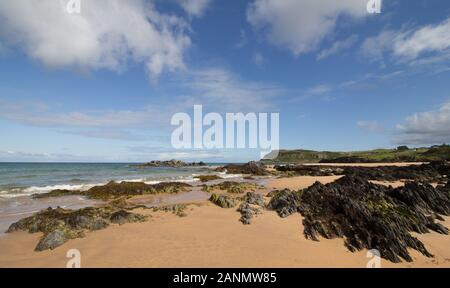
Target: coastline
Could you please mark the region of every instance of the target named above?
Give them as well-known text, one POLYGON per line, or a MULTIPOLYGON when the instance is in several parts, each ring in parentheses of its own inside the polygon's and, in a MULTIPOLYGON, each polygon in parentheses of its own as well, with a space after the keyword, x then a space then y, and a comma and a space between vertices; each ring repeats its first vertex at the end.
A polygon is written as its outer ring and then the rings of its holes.
MULTIPOLYGON (((150 267, 171 268, 212 267, 261 268, 266 267, 299 268, 304 267, 365 268, 368 260, 366 250, 352 253, 344 245, 344 239, 321 239, 317 242, 306 239, 303 233, 302 215, 296 213, 287 218, 281 218, 273 211, 266 211, 255 218, 251 225, 243 225, 239 221, 239 213, 234 209, 223 209, 214 205, 205 199, 194 199, 189 197, 189 191, 175 196, 178 203, 187 202, 191 203, 186 210, 187 217, 179 217, 167 212, 136 209, 135 212, 150 216, 150 220, 142 223, 132 223, 124 225, 113 225, 104 230, 90 232, 83 238, 71 240, 54 250, 35 252, 34 248, 42 234, 29 234, 25 232, 17 232, 0 238, 0 267, 47 267, 64 268, 68 260, 65 255, 69 249, 78 249, 81 253, 83 267, 150 267)), ((381 258, 381 267, 450 267, 450 237, 432 232, 427 234, 413 235, 423 242, 435 257, 428 258, 414 250, 410 250, 413 262, 393 263, 381 258)), ((286 178, 266 178, 266 189, 256 192, 265 195, 273 189, 299 189, 306 188, 318 181, 324 184, 333 182, 342 176, 297 176, 286 178)), ((130 202, 139 203, 146 200, 145 197, 133 197, 130 202)), ((444 217, 443 225, 450 228, 450 217, 444 217)), ((162 199, 174 196, 166 195, 155 195, 162 199)))

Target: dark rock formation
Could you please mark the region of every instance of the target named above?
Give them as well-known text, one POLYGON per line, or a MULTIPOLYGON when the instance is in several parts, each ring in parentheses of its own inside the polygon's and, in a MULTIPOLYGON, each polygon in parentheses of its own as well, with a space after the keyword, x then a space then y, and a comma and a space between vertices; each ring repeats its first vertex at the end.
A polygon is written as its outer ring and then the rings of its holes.
POLYGON ((263 207, 265 206, 264 199, 262 195, 254 193, 255 192, 249 192, 243 197, 243 201, 249 204, 255 205, 263 207))
MULTIPOLYGON (((343 175, 344 170, 342 168, 336 167, 315 166, 309 165, 276 165, 274 168, 278 171, 288 175, 286 176, 326 176, 343 175)), ((281 175, 284 176, 286 175, 281 175)))
POLYGON ((236 206, 237 205, 237 201, 233 198, 229 196, 225 195, 212 194, 208 201, 210 201, 216 205, 222 208, 232 208, 236 206))
POLYGON ((36 194, 32 196, 35 198, 43 198, 64 196, 77 195, 85 196, 92 199, 107 200, 122 197, 128 197, 147 194, 174 194, 182 192, 187 192, 192 186, 186 183, 170 182, 165 182, 151 185, 141 182, 123 182, 119 183, 112 181, 107 184, 102 186, 96 186, 86 191, 55 190, 44 194, 36 194))
POLYGON ((450 175, 450 164, 444 161, 439 161, 421 165, 399 166, 358 167, 357 166, 347 167, 340 167, 312 165, 278 165, 274 168, 284 176, 325 176, 356 175, 359 177, 369 180, 387 181, 408 180, 422 181, 442 183, 446 183, 448 178, 447 176, 450 175))
POLYGON ((258 162, 253 161, 245 164, 230 164, 216 169, 216 170, 221 172, 225 172, 229 174, 241 174, 259 176, 263 176, 270 175, 270 173, 266 170, 264 165, 258 162))
POLYGON ((112 223, 122 224, 132 222, 140 222, 145 221, 147 217, 139 214, 135 214, 112 206, 105 206, 101 207, 92 207, 76 210, 69 210, 61 208, 54 209, 50 208, 41 211, 29 217, 22 219, 17 222, 12 224, 7 231, 8 234, 17 231, 27 231, 30 233, 42 232, 44 235, 36 247, 36 251, 41 251, 49 249, 53 249, 63 244, 70 239, 78 238, 84 236, 85 231, 90 231, 103 229, 107 227, 112 223))
POLYGON ((261 210, 259 208, 255 207, 250 204, 246 202, 242 203, 241 204, 237 210, 237 211, 241 213, 241 216, 240 221, 245 225, 250 225, 253 217, 256 215, 261 214, 261 210))
POLYGON ((272 197, 267 207, 268 209, 276 211, 280 217, 285 218, 299 211, 299 208, 301 200, 301 192, 296 192, 286 189, 284 190, 277 190, 271 193, 272 197))
POLYGON ((345 157, 340 157, 332 159, 323 159, 318 162, 320 163, 373 163, 374 161, 375 160, 367 159, 362 157, 352 156, 343 156, 345 157))
POLYGON ((333 183, 325 185, 318 183, 303 191, 300 201, 287 191, 279 196, 273 196, 277 201, 272 204, 277 210, 289 207, 291 212, 295 207, 305 218, 303 222, 305 228, 304 233, 307 238, 318 241, 318 235, 329 239, 343 236, 347 248, 351 251, 355 251, 363 249, 378 249, 382 257, 393 262, 400 262, 402 258, 407 261, 412 261, 408 248, 414 249, 429 257, 433 257, 421 242, 410 234, 411 232, 426 233, 431 230, 439 233, 448 234, 448 229, 434 221, 440 218, 439 214, 450 215, 450 196, 427 184, 409 183, 405 187, 395 188, 374 184, 359 176, 351 175, 342 178, 333 183), (278 200, 280 197, 287 200, 283 201, 278 200))

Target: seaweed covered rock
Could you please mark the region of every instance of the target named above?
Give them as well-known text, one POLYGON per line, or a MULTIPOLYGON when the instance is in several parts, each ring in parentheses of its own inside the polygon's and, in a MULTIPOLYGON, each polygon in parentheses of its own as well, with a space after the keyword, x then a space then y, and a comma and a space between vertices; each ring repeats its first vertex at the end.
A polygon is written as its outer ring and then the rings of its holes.
MULTIPOLYGON (((308 239, 317 240, 319 235, 328 239, 340 237, 344 238, 346 247, 351 251, 355 251, 363 249, 378 249, 382 257, 393 262, 399 262, 403 259, 407 261, 413 261, 407 249, 414 249, 428 257, 432 257, 421 241, 411 235, 411 232, 426 233, 431 230, 439 233, 448 234, 448 229, 434 221, 439 214, 450 215, 449 205, 450 197, 429 185, 419 184, 408 184, 404 187, 394 188, 377 185, 355 175, 349 175, 327 185, 317 183, 303 191, 298 208, 299 212, 304 216, 303 224, 305 228, 304 233, 308 239)), ((292 201, 291 207, 295 207, 296 203, 292 201)))
POLYGON ((152 167, 167 167, 172 168, 191 167, 197 167, 206 166, 206 163, 200 161, 200 162, 187 163, 179 160, 177 160, 171 159, 173 160, 163 161, 153 161, 142 164, 137 165, 137 167, 141 168, 152 167))
POLYGON ((227 195, 224 195, 212 194, 210 198, 209 197, 209 201, 222 208, 232 208, 236 206, 237 204, 236 200, 233 198, 227 195))
POLYGON ((157 211, 170 212, 180 217, 186 217, 187 215, 185 211, 187 207, 187 205, 185 204, 175 204, 171 205, 168 205, 159 207, 155 207, 154 206, 153 211, 157 211))
POLYGON ((248 191, 254 191, 259 187, 257 184, 245 182, 225 181, 223 182, 215 185, 207 186, 203 186, 203 191, 207 192, 211 192, 217 189, 218 190, 227 191, 228 193, 235 194, 240 194, 244 193, 248 191))
POLYGON ((193 178, 200 180, 202 182, 207 182, 217 180, 223 179, 220 176, 216 175, 199 175, 201 176, 196 176, 193 178))
POLYGON ((53 249, 63 244, 70 239, 78 238, 84 236, 85 231, 91 231, 103 229, 107 227, 112 223, 116 223, 121 224, 133 222, 143 222, 148 218, 143 215, 131 213, 111 206, 105 206, 103 207, 90 207, 77 210, 70 210, 59 208, 54 209, 50 208, 41 211, 29 217, 22 219, 17 222, 12 224, 6 232, 11 233, 17 231, 26 231, 30 233, 42 232, 44 235, 36 247, 36 251, 41 251, 49 249, 53 249))
POLYGON ((268 209, 276 211, 280 217, 285 218, 299 211, 299 208, 301 200, 301 192, 295 192, 288 189, 278 190, 269 193, 272 198, 267 206, 268 209))
POLYGON ((225 166, 221 167, 215 170, 222 172, 225 172, 229 174, 242 174, 259 176, 263 176, 270 175, 270 173, 266 170, 264 165, 258 162, 257 162, 252 161, 245 164, 229 164, 225 166))
POLYGON ((48 250, 48 249, 52 250, 62 245, 66 242, 68 241, 64 232, 60 230, 56 230, 52 232, 43 237, 42 239, 38 244, 35 249, 37 251, 41 251, 48 250))
POLYGON ((241 204, 237 210, 237 211, 241 213, 241 216, 240 221, 245 225, 250 225, 253 217, 256 215, 261 214, 261 210, 259 208, 255 207, 250 204, 246 202, 242 203, 241 204))
POLYGON ((141 182, 116 182, 112 181, 107 184, 100 186, 95 186, 86 191, 56 190, 50 191, 49 193, 32 195, 35 198, 41 198, 65 196, 78 195, 85 196, 91 199, 104 200, 115 199, 121 197, 128 197, 149 194, 174 194, 182 192, 187 192, 192 186, 186 183, 172 182, 164 182, 156 184, 148 184, 141 182))

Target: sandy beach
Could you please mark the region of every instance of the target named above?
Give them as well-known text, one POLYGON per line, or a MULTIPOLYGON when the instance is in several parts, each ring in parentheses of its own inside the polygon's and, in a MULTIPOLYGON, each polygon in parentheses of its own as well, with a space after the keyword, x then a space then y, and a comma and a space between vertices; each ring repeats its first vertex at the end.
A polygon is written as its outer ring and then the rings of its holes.
MULTIPOLYGON (((342 239, 327 240, 322 238, 318 243, 307 239, 303 235, 302 216, 298 213, 282 220, 274 211, 265 211, 254 220, 251 225, 243 225, 238 220, 240 215, 233 209, 222 209, 204 200, 200 200, 186 209, 187 217, 181 218, 169 213, 146 210, 135 211, 152 216, 148 222, 122 225, 114 225, 104 230, 87 233, 85 238, 71 240, 52 251, 34 252, 34 248, 41 235, 22 232, 13 233, 0 238, 0 267, 47 267, 64 268, 68 260, 65 255, 69 249, 78 249, 81 254, 82 267, 234 267, 346 267, 365 268, 368 261, 367 251, 352 253, 344 246, 342 239)), ((414 262, 395 264, 382 259, 381 267, 450 267, 450 237, 435 233, 416 235, 436 257, 428 258, 415 251, 411 251, 414 262)), ((295 189, 305 188, 317 181, 329 183, 340 177, 296 177, 268 180, 268 190, 286 188, 295 189)), ((450 218, 445 218, 444 226, 450 227, 450 218)))

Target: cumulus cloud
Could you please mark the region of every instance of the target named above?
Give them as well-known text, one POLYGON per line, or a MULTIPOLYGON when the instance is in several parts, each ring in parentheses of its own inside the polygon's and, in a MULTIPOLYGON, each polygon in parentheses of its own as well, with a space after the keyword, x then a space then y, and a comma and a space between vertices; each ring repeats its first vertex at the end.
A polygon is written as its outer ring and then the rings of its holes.
POLYGON ((10 45, 20 47, 31 58, 36 60, 49 67, 62 68, 75 68, 84 70, 107 69, 115 71, 123 70, 129 60, 144 64, 150 77, 155 78, 165 71, 172 71, 184 68, 183 54, 190 43, 190 38, 186 33, 187 25, 183 19, 175 16, 163 14, 157 11, 152 1, 138 0, 108 0, 82 1, 81 14, 68 14, 66 8, 67 0, 43 0, 39 1, 29 0, 14 1, 10 0, 0 1, 0 36, 10 45))
POLYGON ((407 118, 403 124, 397 124, 397 134, 395 138, 395 142, 401 144, 429 144, 450 143, 450 102, 446 102, 438 110, 417 113, 407 118))
POLYGON ((274 0, 255 0, 248 6, 247 13, 247 19, 252 26, 266 34, 268 39, 271 43, 281 47, 286 48, 296 55, 298 55, 316 50, 323 39, 335 30, 337 23, 339 17, 344 15, 354 19, 358 19, 368 15, 366 7, 368 1, 364 0, 323 0, 319 1, 315 0, 286 0, 282 1, 274 0))
POLYGON ((377 61, 383 61, 387 59, 395 62, 399 62, 415 64, 426 64, 432 62, 439 62, 444 58, 448 60, 450 53, 450 17, 446 20, 436 25, 426 25, 426 26, 407 29, 393 30, 386 30, 375 36, 367 38, 362 45, 362 50, 365 55, 371 59, 377 61), (423 57, 428 59, 419 59, 423 57))
POLYGON ((211 1, 212 0, 178 0, 178 2, 188 15, 198 17, 202 16, 207 8, 211 1))
POLYGON ((353 35, 341 41, 338 41, 334 42, 332 46, 328 48, 324 49, 318 54, 317 59, 318 60, 322 60, 331 56, 337 54, 342 51, 350 48, 355 44, 358 39, 358 35, 353 35))

